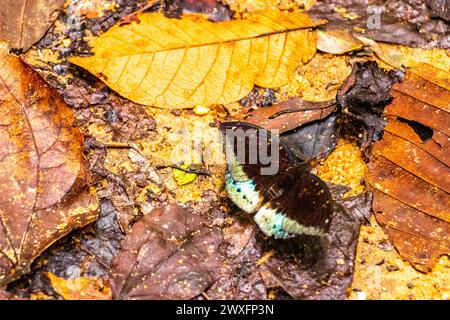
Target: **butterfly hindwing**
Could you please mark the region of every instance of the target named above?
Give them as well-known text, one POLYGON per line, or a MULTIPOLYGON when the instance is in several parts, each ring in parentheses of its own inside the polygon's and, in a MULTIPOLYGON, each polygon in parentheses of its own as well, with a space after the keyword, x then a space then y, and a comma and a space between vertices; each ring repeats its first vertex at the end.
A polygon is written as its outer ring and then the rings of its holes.
POLYGON ((316 176, 306 171, 303 171, 294 176, 295 182, 288 176, 286 176, 285 182, 278 185, 278 188, 285 189, 282 196, 278 198, 270 200, 264 203, 255 215, 254 219, 260 228, 266 235, 278 238, 288 238, 299 234, 316 235, 322 235, 328 231, 333 212, 331 195, 325 183, 316 176))

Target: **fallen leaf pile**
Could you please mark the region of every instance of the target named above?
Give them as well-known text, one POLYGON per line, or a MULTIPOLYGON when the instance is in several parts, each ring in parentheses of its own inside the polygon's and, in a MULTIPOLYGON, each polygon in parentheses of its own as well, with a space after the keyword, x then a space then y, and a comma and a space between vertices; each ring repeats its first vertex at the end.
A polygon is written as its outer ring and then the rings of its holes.
POLYGON ((0 57, 1 66, 0 73, 0 103, 3 111, 0 116, 0 204, 0 286, 4 285, 28 270, 31 263, 41 252, 54 242, 74 229, 85 225, 95 220, 97 216, 96 209, 97 205, 96 198, 87 187, 88 175, 83 168, 83 138, 79 130, 73 127, 74 117, 71 109, 64 103, 55 90, 51 88, 29 67, 16 57, 3 53, 0 57))
POLYGON ((449 174, 450 29, 448 1, 308 0, 167 0, 63 0, 3 0, 0 9, 0 40, 0 60, 0 296, 0 300, 41 299, 71 300, 214 299, 333 299, 390 297, 447 299, 449 290, 450 219, 449 174), (276 132, 289 149, 328 185, 334 200, 330 231, 322 237, 300 236, 282 241, 264 236, 251 217, 231 205, 223 188, 225 169, 219 127, 222 121, 242 120, 276 132), (373 5, 382 9, 379 28, 368 26, 376 21, 373 5))
POLYGON ((424 64, 409 70, 404 81, 391 89, 394 100, 383 112, 390 119, 384 131, 383 139, 374 145, 374 159, 370 166, 368 181, 374 190, 374 202, 373 207, 376 217, 401 255, 420 271, 429 272, 439 257, 450 252, 450 172, 449 149, 450 97, 450 73, 424 64))

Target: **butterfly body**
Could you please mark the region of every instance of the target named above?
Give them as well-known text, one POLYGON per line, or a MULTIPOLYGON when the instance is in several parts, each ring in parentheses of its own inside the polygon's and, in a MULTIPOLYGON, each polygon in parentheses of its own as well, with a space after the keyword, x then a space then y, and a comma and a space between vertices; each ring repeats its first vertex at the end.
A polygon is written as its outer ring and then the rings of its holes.
MULTIPOLYGON (((317 235, 323 235, 328 229, 331 220, 332 210, 332 203, 331 196, 325 184, 317 177, 309 172, 309 166, 302 163, 298 163, 290 150, 273 135, 268 134, 266 130, 256 126, 238 122, 223 123, 220 129, 232 131, 238 129, 247 134, 248 140, 257 144, 256 151, 265 143, 270 145, 276 143, 279 147, 278 158, 272 159, 279 168, 275 175, 260 175, 260 170, 263 165, 260 160, 255 163, 248 163, 237 158, 238 149, 234 143, 225 135, 225 145, 227 152, 226 188, 230 199, 242 210, 248 214, 254 214, 253 218, 264 234, 278 238, 289 238, 300 234, 317 235), (260 133, 264 130, 266 134, 261 138, 260 133), (253 138, 252 134, 258 136, 253 138)), ((252 157, 246 151, 244 160, 252 157)))

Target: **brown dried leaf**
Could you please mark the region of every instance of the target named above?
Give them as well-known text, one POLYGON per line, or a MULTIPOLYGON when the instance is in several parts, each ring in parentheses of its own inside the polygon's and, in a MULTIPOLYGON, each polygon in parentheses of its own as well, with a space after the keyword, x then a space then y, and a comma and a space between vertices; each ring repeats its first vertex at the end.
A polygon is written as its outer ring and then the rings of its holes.
POLYGON ((152 211, 140 221, 136 223, 124 241, 122 249, 114 261, 111 270, 110 281, 114 299, 191 299, 200 294, 219 278, 221 262, 219 259, 218 248, 222 240, 222 232, 217 228, 207 227, 201 217, 186 211, 176 205, 169 205, 152 211))
POLYGON ((27 50, 36 42, 42 38, 58 15, 58 10, 62 8, 64 0, 2 0, 0 8, 0 39, 7 41, 12 48, 27 50))
POLYGON ((213 23, 200 15, 189 15, 179 19, 170 19, 156 13, 142 14, 138 16, 139 24, 133 22, 124 26, 116 25, 92 42, 94 56, 86 57, 73 57, 70 61, 88 70, 121 95, 137 103, 164 108, 189 108, 198 105, 224 104, 236 101, 248 95, 255 84, 262 87, 273 88, 284 85, 292 79, 298 63, 310 61, 316 50, 316 34, 313 28, 320 24, 301 13, 287 13, 271 10, 248 14, 246 19, 213 23))
POLYGON ((246 112, 244 112, 245 121, 262 127, 269 130, 279 130, 280 134, 294 129, 304 124, 317 120, 323 119, 329 115, 337 109, 335 101, 315 102, 306 101, 299 98, 294 98, 270 107, 260 108, 246 112))
POLYGON ((385 115, 389 116, 389 122, 385 129, 383 140, 374 145, 374 159, 369 167, 368 182, 375 189, 373 209, 377 218, 404 259, 408 261, 417 269, 428 273, 441 255, 450 253, 450 144, 448 125, 450 121, 449 108, 450 94, 449 73, 422 63, 409 71, 402 83, 394 85, 392 90, 393 102, 385 108, 385 115))
POLYGON ((0 105, 3 111, 0 117, 0 287, 26 271, 34 258, 52 243, 72 230, 85 225, 96 219, 97 199, 86 186, 87 177, 82 165, 83 138, 79 130, 73 127, 74 117, 71 110, 62 100, 55 90, 48 86, 34 71, 18 58, 5 54, 0 54, 1 67, 0 72, 0 105))

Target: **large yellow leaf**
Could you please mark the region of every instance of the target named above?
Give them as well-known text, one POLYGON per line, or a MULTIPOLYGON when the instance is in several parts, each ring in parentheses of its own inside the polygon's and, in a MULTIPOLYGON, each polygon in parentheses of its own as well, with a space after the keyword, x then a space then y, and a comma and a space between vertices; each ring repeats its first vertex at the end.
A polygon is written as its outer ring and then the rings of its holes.
POLYGON ((199 105, 223 104, 235 101, 247 95, 255 84, 264 87, 272 88, 282 86, 291 80, 295 69, 300 62, 305 63, 311 59, 316 49, 316 32, 312 29, 319 24, 302 13, 285 13, 277 11, 266 11, 251 14, 245 19, 214 23, 207 20, 202 15, 189 15, 179 19, 169 19, 158 13, 150 13, 139 15, 140 24, 135 22, 124 26, 116 25, 92 42, 94 55, 89 57, 74 57, 70 61, 86 69, 101 79, 111 88, 123 96, 137 103, 165 108, 187 108, 199 105))

